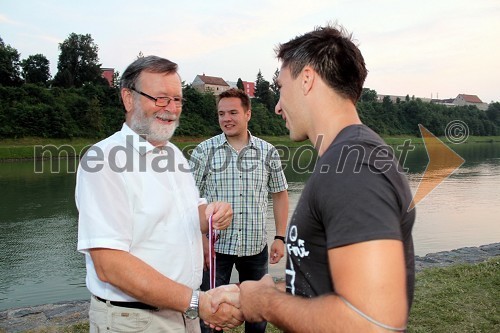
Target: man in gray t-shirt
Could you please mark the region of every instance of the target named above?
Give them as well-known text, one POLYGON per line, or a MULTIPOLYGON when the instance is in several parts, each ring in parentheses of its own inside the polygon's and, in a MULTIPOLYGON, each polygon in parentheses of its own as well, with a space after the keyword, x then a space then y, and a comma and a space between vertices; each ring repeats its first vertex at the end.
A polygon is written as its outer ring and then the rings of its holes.
POLYGON ((376 133, 363 125, 352 125, 343 129, 318 161, 315 169, 303 191, 288 229, 287 242, 288 257, 286 273, 287 291, 295 295, 312 297, 335 292, 328 265, 328 254, 325 250, 378 239, 392 239, 402 241, 404 245, 407 279, 407 291, 409 305, 413 299, 414 281, 414 253, 411 232, 415 218, 415 210, 408 211, 413 197, 405 177, 391 150, 376 133))
POLYGON ((392 153, 378 136, 362 123, 355 106, 362 93, 367 71, 360 51, 342 27, 325 26, 297 37, 277 47, 277 56, 283 63, 276 83, 280 90, 280 97, 275 110, 286 122, 292 141, 310 140, 314 145, 319 157, 315 170, 308 181, 289 223, 286 241, 287 258, 286 281, 286 293, 279 291, 269 275, 257 282, 243 282, 240 287, 241 309, 246 321, 257 321, 265 319, 285 331, 305 332, 344 332, 405 331, 413 295, 414 277, 414 258, 411 232, 416 213, 410 209, 411 195, 406 177, 400 171, 392 153))

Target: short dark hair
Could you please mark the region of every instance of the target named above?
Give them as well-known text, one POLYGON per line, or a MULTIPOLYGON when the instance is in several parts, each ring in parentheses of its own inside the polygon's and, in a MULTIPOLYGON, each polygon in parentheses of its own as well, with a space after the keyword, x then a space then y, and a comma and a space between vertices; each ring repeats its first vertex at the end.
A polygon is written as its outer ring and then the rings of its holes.
POLYGON ((244 110, 247 111, 251 108, 251 102, 249 97, 243 90, 234 88, 225 91, 221 93, 218 97, 218 101, 219 103, 221 99, 226 98, 239 98, 241 102, 241 104, 244 110))
POLYGON ((297 77, 306 65, 311 66, 329 86, 342 96, 351 100, 355 103, 360 98, 367 73, 363 56, 358 48, 352 41, 352 34, 348 34, 344 28, 338 25, 333 26, 328 25, 324 27, 317 27, 312 31, 297 37, 284 44, 279 44, 275 50, 278 59, 282 61, 283 67, 288 67, 293 78, 297 77))
POLYGON ((147 56, 143 57, 138 58, 128 66, 121 77, 120 84, 120 88, 135 88, 138 78, 143 71, 155 73, 177 73, 178 68, 177 64, 167 59, 156 56, 147 56))

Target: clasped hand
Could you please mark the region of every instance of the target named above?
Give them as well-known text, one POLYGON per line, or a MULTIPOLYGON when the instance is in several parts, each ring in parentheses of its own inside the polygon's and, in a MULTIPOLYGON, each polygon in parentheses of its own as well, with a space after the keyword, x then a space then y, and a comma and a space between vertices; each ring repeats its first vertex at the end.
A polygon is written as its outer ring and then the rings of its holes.
POLYGON ((200 317, 208 325, 212 328, 220 329, 227 328, 234 328, 242 324, 244 320, 240 309, 240 292, 239 287, 235 284, 231 284, 218 287, 210 290, 200 295, 200 317))
POLYGON ((212 217, 213 227, 218 230, 223 230, 229 227, 232 220, 233 212, 230 204, 226 202, 217 201, 208 204, 205 210, 205 218, 207 222, 211 216, 212 217))

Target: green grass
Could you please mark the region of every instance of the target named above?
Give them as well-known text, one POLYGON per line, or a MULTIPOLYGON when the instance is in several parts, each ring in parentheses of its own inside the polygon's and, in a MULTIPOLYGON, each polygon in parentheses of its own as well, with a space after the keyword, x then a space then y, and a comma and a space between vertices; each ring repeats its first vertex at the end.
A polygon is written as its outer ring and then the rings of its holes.
MULTIPOLYGON (((500 332, 500 308, 499 304, 500 296, 500 255, 478 264, 468 264, 456 265, 444 268, 431 268, 417 274, 415 296, 408 326, 408 333, 473 333, 500 332)), ((30 331, 28 333, 47 333, 56 332, 75 333, 88 332, 88 324, 79 324, 60 329, 46 328, 30 331)), ((269 323, 267 332, 276 333, 281 331, 269 323)), ((237 333, 243 333, 245 327, 241 326, 228 332, 237 333)))
MULTIPOLYGON (((25 331, 22 333, 88 333, 89 331, 89 324, 87 323, 84 323, 80 324, 76 324, 71 326, 63 327, 43 327, 38 329, 25 331)), ((2 333, 1 330, 0 333, 2 333)))
POLYGON ((56 147, 66 147, 65 149, 71 156, 78 155, 87 147, 97 142, 97 139, 86 139, 82 138, 72 139, 60 139, 38 138, 23 138, 19 139, 4 139, 0 140, 0 160, 23 159, 42 158, 41 149, 37 150, 34 146, 42 146, 46 147, 49 145, 56 147))
MULTIPOLYGON (((42 151, 46 151, 48 145, 52 146, 56 149, 61 147, 65 147, 65 151, 69 152, 71 156, 78 155, 91 145, 99 141, 99 139, 87 139, 83 138, 71 139, 30 138, 23 138, 19 139, 4 139, 0 140, 0 160, 5 160, 28 159, 45 157, 49 156, 48 154, 42 155, 42 151), (35 146, 43 147, 45 148, 36 150, 35 146)), ((190 146, 194 146, 209 137, 174 137, 172 141, 181 149, 190 146)), ((261 137, 275 145, 284 145, 288 147, 297 147, 311 143, 295 142, 291 141, 288 136, 273 137, 261 137)))
MULTIPOLYGON (((431 268, 417 274, 416 281, 415 297, 408 325, 408 333, 480 333, 500 332, 500 255, 480 264, 468 264, 456 265, 444 268, 431 268)), ((266 332, 282 332, 270 324, 266 332)), ((230 332, 241 333, 245 330, 241 326, 230 332)))
POLYGON ((500 255, 478 265, 458 265, 445 268, 437 268, 425 270, 417 275, 415 298, 409 322, 409 332, 418 333, 430 332, 435 333, 449 333, 500 332, 500 255))

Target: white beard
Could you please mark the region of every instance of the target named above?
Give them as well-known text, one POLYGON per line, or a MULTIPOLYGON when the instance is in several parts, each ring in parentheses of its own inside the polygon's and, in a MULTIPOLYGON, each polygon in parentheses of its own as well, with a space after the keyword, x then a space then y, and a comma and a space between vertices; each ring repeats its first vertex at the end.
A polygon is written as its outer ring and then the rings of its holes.
POLYGON ((164 112, 166 113, 170 119, 175 119, 174 123, 170 125, 163 125, 155 121, 156 116, 160 111, 156 112, 151 117, 147 117, 141 106, 139 101, 134 101, 134 111, 131 117, 130 122, 130 128, 140 135, 144 137, 147 141, 152 142, 158 143, 160 142, 165 143, 170 140, 179 124, 179 119, 174 116, 168 114, 168 112, 164 112))

